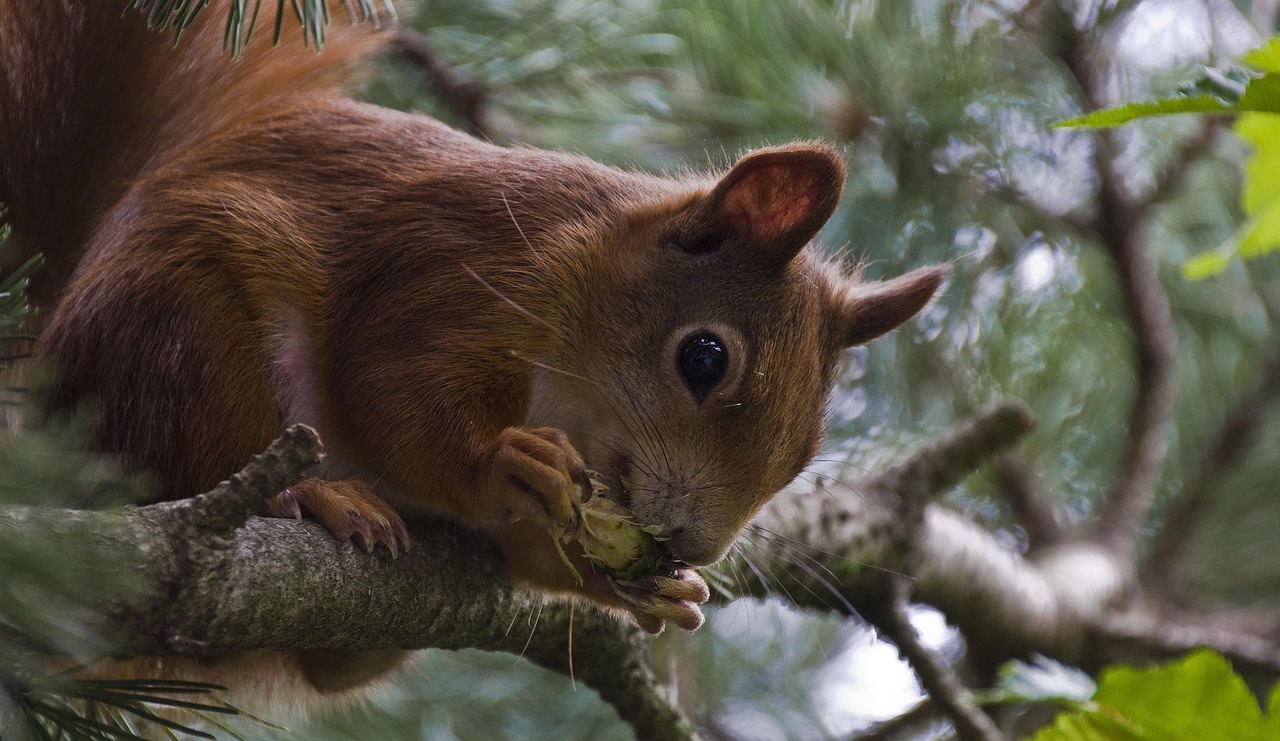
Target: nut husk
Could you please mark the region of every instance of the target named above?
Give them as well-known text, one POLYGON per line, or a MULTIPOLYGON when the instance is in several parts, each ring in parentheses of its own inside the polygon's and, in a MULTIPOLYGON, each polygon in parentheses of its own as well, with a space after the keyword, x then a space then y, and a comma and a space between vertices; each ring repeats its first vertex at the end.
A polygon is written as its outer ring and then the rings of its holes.
POLYGON ((574 575, 579 585, 583 583, 581 574, 568 558, 561 544, 578 541, 588 560, 616 579, 626 581, 659 572, 665 549, 661 545, 662 527, 656 525, 644 526, 634 522, 629 511, 622 505, 603 496, 608 487, 593 474, 591 474, 592 492, 584 497, 578 487, 574 487, 573 503, 578 515, 575 528, 552 525, 550 531, 562 560, 574 575))

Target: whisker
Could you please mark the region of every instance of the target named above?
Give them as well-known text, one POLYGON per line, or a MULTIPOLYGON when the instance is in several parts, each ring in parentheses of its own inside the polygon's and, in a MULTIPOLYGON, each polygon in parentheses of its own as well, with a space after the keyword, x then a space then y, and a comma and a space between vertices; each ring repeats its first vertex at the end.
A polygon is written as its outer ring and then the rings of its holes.
MULTIPOLYGON (((897 571, 890 568, 852 558, 839 553, 820 548, 796 539, 777 533, 752 522, 749 528, 774 543, 785 548, 786 544, 778 541, 786 541, 794 545, 791 550, 797 552, 803 549, 849 563, 859 567, 902 577, 914 581, 915 577, 907 573, 897 571)), ((804 554, 817 565, 821 563, 812 556, 804 554)))
POLYGON ((627 392, 623 398, 630 406, 636 420, 638 421, 644 434, 643 438, 645 442, 645 454, 649 456, 654 447, 662 456, 666 471, 672 471, 670 459, 661 434, 654 425, 653 421, 641 410, 635 398, 627 392))
POLYGON ((508 297, 489 283, 464 262, 461 267, 475 280, 501 300, 511 306, 515 311, 531 321, 542 326, 555 333, 560 333, 557 328, 508 297))
POLYGON ((540 621, 545 602, 540 602, 534 617, 527 640, 516 658, 523 659, 533 639, 540 621))
POLYGON ((815 458, 814 462, 830 463, 840 465, 847 468, 851 468, 877 481, 888 491, 899 500, 903 500, 902 496, 895 487, 891 486, 887 480, 880 474, 857 464, 851 462, 846 459, 830 458, 815 458))
POLYGON ((539 361, 524 357, 514 350, 510 350, 509 355, 530 365, 545 370, 579 380, 600 388, 601 384, 586 377, 539 361))
MULTIPOLYGON (((823 587, 839 602, 841 607, 845 609, 847 614, 857 616, 858 612, 836 586, 840 581, 832 571, 823 564, 799 549, 777 541, 770 541, 781 548, 780 555, 823 587), (812 566, 805 562, 810 562, 829 575, 829 579, 812 566)), ((826 604, 826 599, 807 585, 801 582, 805 589, 810 595, 826 604)), ((752 533, 764 537, 763 533, 757 531, 752 533)))
POLYGON ((526 246, 532 250, 533 248, 529 240, 525 234, 516 217, 504 192, 500 192, 500 197, 511 220, 516 229, 526 246))
POLYGON ((573 658, 573 630, 574 618, 576 610, 576 602, 570 602, 570 609, 567 642, 567 655, 569 673, 572 691, 576 693, 577 689, 573 658))
MULTIPOLYGON (((731 580, 736 587, 736 591, 725 594, 725 596, 731 599, 737 596, 744 591, 744 586, 746 582, 736 561, 738 559, 730 558, 725 561, 728 568, 732 571, 732 575, 724 574, 723 577, 731 580)), ((745 559, 747 556, 744 551, 743 546, 739 539, 731 546, 731 550, 737 553, 739 557, 745 559)), ((770 591, 771 585, 761 582, 766 592, 770 591)), ((716 569, 716 573, 723 573, 716 569)))
MULTIPOLYGON (((772 574, 767 577, 753 561, 744 548, 740 552, 749 569, 756 575, 765 591, 765 594, 771 598, 775 597, 772 583, 772 574)), ((782 653, 782 662, 784 666, 789 664, 789 658, 788 654, 789 644, 786 640, 779 643, 782 653)), ((777 635, 782 633, 781 616, 774 612, 774 619, 777 626, 777 635)), ((781 591, 791 603, 795 603, 786 587, 781 584, 777 584, 781 591)))

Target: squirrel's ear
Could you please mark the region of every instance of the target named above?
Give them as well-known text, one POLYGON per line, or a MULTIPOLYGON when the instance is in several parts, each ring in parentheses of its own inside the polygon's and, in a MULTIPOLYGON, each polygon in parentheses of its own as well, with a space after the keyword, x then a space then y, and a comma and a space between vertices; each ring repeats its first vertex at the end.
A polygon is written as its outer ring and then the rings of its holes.
POLYGON ((846 347, 863 344, 898 327, 925 307, 938 289, 947 272, 946 266, 935 265, 919 268, 895 279, 868 283, 855 283, 847 287, 836 308, 839 315, 837 339, 846 347))
POLYGON ((832 147, 817 143, 801 143, 762 149, 744 155, 718 183, 708 198, 712 218, 722 230, 772 262, 785 263, 797 254, 815 235, 832 214, 838 202, 845 179, 845 168, 839 155, 832 147))

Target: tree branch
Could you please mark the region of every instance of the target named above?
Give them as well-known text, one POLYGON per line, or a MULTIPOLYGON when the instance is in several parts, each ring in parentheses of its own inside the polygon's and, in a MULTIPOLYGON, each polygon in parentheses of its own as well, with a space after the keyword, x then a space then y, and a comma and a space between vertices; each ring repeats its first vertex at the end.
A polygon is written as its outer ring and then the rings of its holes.
POLYGON ((1107 650, 1101 652, 1104 662, 1118 655, 1131 655, 1136 648, 1148 655, 1154 653, 1161 657, 1177 656, 1198 648, 1207 647, 1224 655, 1241 671, 1259 672, 1270 678, 1280 673, 1280 647, 1275 640, 1222 628, 1207 626, 1191 620, 1172 620, 1138 611, 1130 611, 1126 613, 1106 616, 1095 620, 1092 629, 1097 639, 1107 650))
POLYGON ((316 523, 249 516, 265 508, 266 497, 295 482, 316 459, 318 448, 313 431, 296 426, 239 474, 208 493, 191 499, 111 511, 87 511, 15 506, 0 509, 0 539, 92 538, 93 558, 139 575, 140 588, 106 598, 98 631, 119 659, 153 654, 204 656, 243 650, 324 647, 358 650, 398 648, 477 648, 523 655, 543 666, 569 674, 569 625, 579 654, 592 657, 572 663, 575 677, 599 692, 642 737, 692 738, 691 727, 643 663, 645 639, 630 623, 581 605, 550 603, 509 583, 497 546, 478 533, 436 522, 410 522, 414 548, 394 559, 383 549, 368 554, 348 542, 339 543, 316 523), (538 627, 533 636, 509 629, 517 617, 538 612, 538 627))
MULTIPOLYGON (((1130 417, 1128 440, 1115 487, 1108 495, 1098 521, 1096 537, 1103 545, 1126 557, 1133 558, 1136 552, 1136 539, 1148 513, 1165 461, 1174 400, 1173 364, 1176 357, 1177 343, 1168 299, 1158 277, 1155 262, 1143 248, 1138 230, 1145 206, 1132 203, 1113 173, 1108 136, 1101 134, 1094 137, 1094 159, 1098 180, 1096 236, 1113 259, 1132 328, 1137 370, 1137 391, 1130 417)), ((1091 109, 1105 105, 1080 32, 1071 29, 1062 56, 1091 109)), ((1157 193, 1167 192, 1167 185, 1157 188, 1157 193)))
POLYGON ((894 596, 888 609, 882 611, 876 625, 898 648, 901 654, 913 668, 929 696, 949 719, 961 741, 999 741, 1004 738, 990 717, 973 703, 969 692, 949 665, 934 651, 921 642, 906 612, 906 600, 909 589, 906 578, 895 577, 894 596))
POLYGON ((1069 661, 1078 655, 1087 638, 1086 619, 1104 613, 1132 588, 1131 563, 1089 542, 1075 542, 1047 550, 1033 559, 1022 558, 985 529, 944 506, 927 503, 910 547, 910 559, 901 547, 907 498, 934 496, 1013 443, 1031 427, 1029 415, 1019 403, 992 408, 959 425, 883 475, 826 484, 820 497, 810 492, 787 491, 764 507, 753 530, 757 547, 771 546, 760 554, 738 553, 723 569, 733 575, 738 593, 763 597, 780 592, 798 606, 850 614, 884 608, 884 574, 903 573, 915 580, 912 598, 938 607, 964 634, 974 652, 988 652, 996 659, 1037 651, 1069 661))
POLYGON ((1154 587, 1167 595, 1174 596, 1181 592, 1181 555, 1217 489, 1222 478, 1253 446, 1265 417, 1265 412, 1280 393, 1280 336, 1276 336, 1252 389, 1241 396, 1226 416, 1213 441, 1198 473, 1183 487, 1170 507, 1167 517, 1156 535, 1147 559, 1147 574, 1154 587))
MULTIPOLYGON (((336 540, 314 523, 249 516, 314 458, 305 449, 315 438, 306 430, 292 430, 283 445, 213 492, 190 500, 104 512, 25 507, 0 508, 0 539, 67 537, 94 544, 96 559, 143 576, 143 587, 105 605, 101 632, 120 658, 151 654, 206 655, 242 650, 324 646, 356 650, 399 648, 478 648, 520 654, 552 670, 569 673, 570 624, 577 656, 572 674, 610 702, 642 738, 692 738, 693 730, 643 663, 645 639, 632 625, 588 607, 554 603, 510 585, 498 549, 480 533, 438 522, 412 521, 413 549, 395 559, 382 549, 369 554, 336 540), (540 620, 533 636, 509 628, 517 618, 537 612, 540 620), (291 470, 289 476, 269 473, 275 466, 291 470)), ((1003 404, 969 419, 884 474, 826 485, 823 496, 787 491, 764 508, 757 531, 774 540, 766 568, 753 570, 743 555, 732 560, 742 594, 764 595, 781 585, 795 605, 848 614, 887 606, 886 572, 911 580, 911 597, 937 606, 965 636, 972 652, 999 659, 1037 651, 1068 662, 1121 650, 1145 640, 1156 651, 1176 637, 1177 646, 1215 638, 1204 626, 1170 622, 1143 629, 1112 622, 1112 612, 1134 584, 1128 561, 1092 543, 1065 543, 1026 559, 964 516, 928 501, 1026 433, 1032 422, 1021 404, 1003 404), (903 512, 921 502, 917 528, 905 530, 903 512)), ((1219 631, 1216 646, 1263 666, 1275 645, 1268 638, 1219 631)))
POLYGON ((396 28, 394 40, 402 55, 420 69, 441 100, 458 114, 471 133, 487 140, 492 135, 485 111, 485 95, 476 83, 441 61, 426 37, 411 28, 401 25, 396 28))
POLYGON ((994 472, 1001 483, 1015 515, 1025 528, 1030 551, 1034 552, 1046 549, 1062 542, 1066 536, 1066 529, 1063 524, 1065 517, 1042 489, 1029 463, 1025 457, 1014 451, 1008 451, 997 456, 994 461, 994 472))
POLYGON ((933 721, 938 718, 939 710, 936 703, 926 696, 901 714, 897 716, 876 724, 869 729, 855 734, 849 741, 888 741, 902 737, 901 733, 914 730, 919 731, 918 727, 933 721))

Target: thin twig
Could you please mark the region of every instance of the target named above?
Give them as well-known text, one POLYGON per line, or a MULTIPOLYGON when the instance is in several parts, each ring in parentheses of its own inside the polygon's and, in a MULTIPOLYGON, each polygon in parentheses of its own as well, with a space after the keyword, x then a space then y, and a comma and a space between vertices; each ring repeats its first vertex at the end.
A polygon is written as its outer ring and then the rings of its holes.
POLYGON ((938 708, 947 716, 961 741, 998 741, 1005 738, 988 715, 973 703, 970 693, 952 669, 938 653, 923 644, 906 614, 906 596, 909 586, 908 580, 895 577, 894 594, 889 604, 878 616, 876 624, 896 646, 915 671, 922 685, 938 708))
POLYGON ((1153 208, 1164 203, 1182 182, 1189 166, 1204 156, 1215 140, 1226 118, 1222 116, 1205 116, 1197 120, 1198 127, 1195 133, 1189 135, 1180 142, 1173 157, 1157 175, 1155 184, 1135 206, 1137 218, 1145 218, 1153 208))
POLYGON ((1026 532, 1030 553, 1060 544, 1067 535, 1063 524, 1064 516, 1041 486, 1026 458, 1017 452, 1009 451, 995 457, 994 472, 1001 483, 1015 515, 1022 524, 1026 532))
POLYGON ((410 28, 402 25, 396 29, 395 42, 402 55, 421 69, 429 83, 442 101, 456 112, 474 134, 483 138, 490 138, 491 132, 485 112, 486 96, 477 84, 440 60, 426 37, 410 28))
POLYGON ((206 531, 230 532, 241 526, 250 516, 265 514, 267 500, 287 487, 298 483, 305 471, 319 462, 323 455, 321 443, 316 432, 308 426, 299 424, 290 427, 265 450, 253 458, 242 470, 209 491, 181 504, 181 508, 190 512, 189 521, 198 529, 206 531))
POLYGON ((882 474, 851 482, 852 487, 861 490, 881 488, 920 506, 944 492, 1024 435, 1034 426, 1034 418, 1030 410, 1022 401, 1010 398, 1002 400, 974 414, 882 474))
POLYGON ((1280 646, 1274 640, 1232 630, 1185 623, 1169 618, 1157 618, 1140 614, 1113 615, 1097 618, 1091 625, 1092 639, 1104 645, 1103 661, 1109 656, 1132 655, 1132 648, 1137 647, 1147 654, 1153 652, 1166 656, 1176 656, 1201 647, 1207 647, 1227 657, 1238 669, 1256 671, 1272 678, 1280 671, 1280 646))

